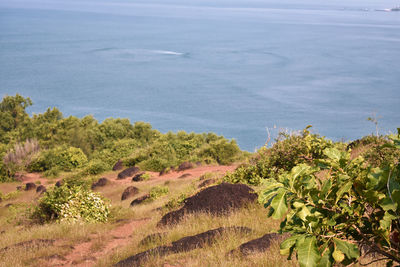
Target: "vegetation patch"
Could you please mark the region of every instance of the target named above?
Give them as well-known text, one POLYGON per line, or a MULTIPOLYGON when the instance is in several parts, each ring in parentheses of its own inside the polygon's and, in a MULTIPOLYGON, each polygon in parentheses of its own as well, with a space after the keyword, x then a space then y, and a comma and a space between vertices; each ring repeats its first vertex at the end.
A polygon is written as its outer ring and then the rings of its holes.
POLYGON ((33 218, 38 220, 41 222, 60 221, 75 222, 79 221, 90 222, 106 222, 109 215, 109 206, 106 200, 102 198, 99 194, 91 191, 88 186, 81 182, 72 180, 66 180, 63 184, 58 187, 54 187, 50 190, 44 193, 44 196, 39 201, 39 203, 33 214, 33 218))

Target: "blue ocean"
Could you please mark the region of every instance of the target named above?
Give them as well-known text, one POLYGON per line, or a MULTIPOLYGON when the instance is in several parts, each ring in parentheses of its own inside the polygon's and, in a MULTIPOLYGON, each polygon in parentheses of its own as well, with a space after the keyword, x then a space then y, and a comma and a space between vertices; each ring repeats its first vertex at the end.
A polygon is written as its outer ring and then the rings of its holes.
POLYGON ((372 116, 377 118, 379 131, 383 134, 396 131, 396 127, 400 127, 400 12, 384 10, 400 5, 399 1, 389 0, 343 1, 279 0, 131 0, 0 0, 0 96, 19 94, 32 98, 34 104, 28 111, 34 113, 44 112, 49 107, 57 107, 67 116, 84 116, 91 113, 100 121, 110 117, 123 117, 135 121, 146 121, 162 132, 184 130, 190 132, 212 132, 236 139, 241 148, 251 151, 265 143, 269 131, 274 133, 280 128, 290 131, 302 129, 311 124, 315 132, 336 140, 350 140, 375 132, 375 125, 366 119, 372 116))

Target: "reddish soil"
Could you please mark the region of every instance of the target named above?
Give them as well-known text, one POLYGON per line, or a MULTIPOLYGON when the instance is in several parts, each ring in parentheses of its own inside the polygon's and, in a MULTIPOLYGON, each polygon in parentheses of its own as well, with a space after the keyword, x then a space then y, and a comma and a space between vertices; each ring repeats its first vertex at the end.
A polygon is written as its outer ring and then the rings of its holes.
POLYGON ((67 255, 61 258, 55 258, 50 261, 49 266, 93 266, 99 258, 104 257, 118 247, 122 247, 127 245, 130 241, 131 235, 133 231, 137 230, 137 228, 146 223, 149 219, 143 219, 141 220, 134 220, 122 225, 115 228, 108 233, 108 239, 101 248, 95 251, 92 251, 92 247, 99 238, 96 236, 92 236, 90 241, 85 242, 75 245, 72 251, 67 255))
MULTIPOLYGON (((130 234, 142 225, 149 221, 147 218, 142 220, 134 220, 122 225, 118 226, 109 232, 103 243, 98 241, 105 237, 94 236, 90 236, 90 241, 85 242, 75 245, 69 254, 62 256, 56 255, 47 259, 45 265, 50 266, 94 266, 97 260, 109 254, 116 248, 126 246, 131 240, 130 234), (101 248, 94 248, 98 243, 101 248)), ((233 171, 237 168, 234 164, 233 166, 201 166, 177 172, 178 171, 172 171, 161 176, 158 172, 148 172, 151 176, 150 181, 159 180, 165 181, 178 179, 183 176, 193 179, 198 178, 207 173, 217 173, 222 175, 229 171, 233 171)), ((47 187, 54 182, 42 176, 38 173, 28 173, 20 175, 22 183, 39 183, 47 187)), ((115 172, 104 175, 104 177, 111 181, 106 185, 119 184, 132 185, 131 179, 118 179, 118 173, 115 172)), ((62 245, 63 241, 58 239, 55 245, 62 245)), ((166 250, 170 251, 169 246, 166 250)))

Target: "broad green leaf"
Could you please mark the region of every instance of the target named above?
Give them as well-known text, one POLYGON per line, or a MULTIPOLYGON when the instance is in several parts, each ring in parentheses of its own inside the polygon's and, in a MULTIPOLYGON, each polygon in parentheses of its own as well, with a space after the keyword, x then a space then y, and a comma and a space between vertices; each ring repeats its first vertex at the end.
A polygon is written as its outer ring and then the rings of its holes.
POLYGON ((332 260, 332 253, 330 249, 327 249, 322 256, 319 261, 317 267, 331 267, 333 263, 332 260))
POLYGON ((303 175, 305 173, 312 168, 308 165, 304 164, 302 164, 295 166, 291 171, 293 181, 294 180, 298 178, 298 177, 303 175))
POLYGON ((336 250, 339 250, 345 254, 348 259, 352 259, 352 258, 356 259, 360 256, 358 248, 355 244, 348 243, 350 242, 345 241, 335 238, 333 238, 333 240, 336 246, 336 250))
POLYGON ((400 206, 400 190, 396 190, 398 189, 394 190, 393 190, 391 195, 392 199, 394 202, 395 204, 396 202, 398 209, 400 206))
POLYGON ((319 263, 320 257, 316 244, 316 239, 313 235, 313 237, 307 237, 302 240, 296 244, 297 251, 299 264, 300 264, 300 267, 313 267, 317 266, 318 261, 319 263))
POLYGON ((295 235, 293 236, 292 236, 283 241, 280 246, 280 254, 283 255, 289 255, 290 253, 290 249, 295 245, 297 240, 299 236, 295 235))
POLYGON ((333 160, 338 161, 341 159, 342 155, 342 154, 338 149, 334 148, 326 148, 323 152, 327 157, 333 160))
POLYGON ((343 195, 343 194, 348 192, 351 189, 352 185, 352 183, 354 182, 350 181, 348 182, 341 187, 339 189, 336 194, 336 199, 335 203, 337 203, 343 195))
POLYGON ((392 224, 392 221, 397 219, 397 216, 390 214, 387 210, 384 215, 382 220, 380 220, 380 229, 385 230, 389 230, 392 224))
POLYGON ((383 210, 387 211, 390 210, 396 211, 397 207, 397 203, 396 203, 389 197, 385 197, 387 198, 382 199, 379 203, 383 210))
POLYGON ((345 257, 343 253, 339 250, 335 249, 333 253, 332 252, 332 257, 333 257, 335 261, 339 263, 343 261, 345 257))
POLYGON ((286 190, 282 188, 281 188, 277 191, 277 195, 274 198, 271 203, 271 206, 274 210, 274 214, 273 212, 272 216, 274 219, 278 219, 282 218, 287 211, 288 209, 286 198, 286 190))
POLYGON ((297 216, 303 221, 306 221, 306 217, 311 215, 310 211, 309 210, 306 206, 304 206, 297 212, 297 216))
POLYGON ((331 179, 327 179, 324 183, 321 190, 320 194, 320 198, 325 198, 328 192, 331 188, 332 187, 332 183, 331 179))

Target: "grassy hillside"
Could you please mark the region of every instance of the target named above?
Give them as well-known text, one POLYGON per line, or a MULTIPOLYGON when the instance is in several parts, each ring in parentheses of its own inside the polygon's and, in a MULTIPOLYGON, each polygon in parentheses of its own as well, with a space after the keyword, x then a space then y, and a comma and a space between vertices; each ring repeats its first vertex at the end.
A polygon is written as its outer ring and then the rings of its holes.
MULTIPOLYGON (((64 118, 58 109, 49 109, 43 114, 27 115, 26 108, 33 103, 30 99, 17 95, 4 98, 0 105, 0 174, 0 266, 111 266, 140 253, 147 253, 140 266, 330 266, 334 265, 381 266, 392 263, 399 264, 400 200, 400 133, 387 136, 367 136, 349 143, 334 142, 311 132, 309 127, 300 132, 282 133, 269 145, 252 154, 240 150, 235 142, 211 133, 201 134, 180 132, 163 134, 142 121, 132 125, 127 119, 108 119, 101 123, 89 116, 80 119, 75 117, 64 118), (190 197, 194 197, 205 188, 214 188, 222 183, 245 184, 258 193, 258 200, 219 214, 203 211, 185 214, 182 220, 166 225, 159 224, 162 216, 186 206, 190 197), (174 250, 176 243, 193 241, 193 235, 197 245, 189 250, 174 250), (217 229, 226 229, 204 242, 197 238, 217 229), (238 253, 238 248, 253 239, 253 248, 238 253), (259 241, 264 236, 271 236, 271 242, 259 241)), ((232 204, 241 195, 231 191, 233 198, 221 199, 208 205, 232 204)))

